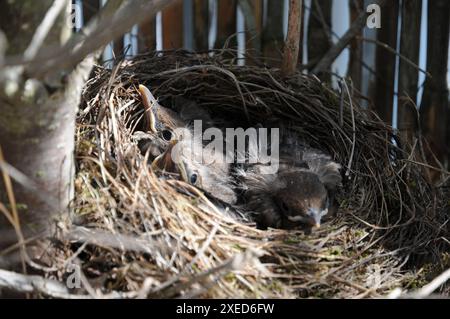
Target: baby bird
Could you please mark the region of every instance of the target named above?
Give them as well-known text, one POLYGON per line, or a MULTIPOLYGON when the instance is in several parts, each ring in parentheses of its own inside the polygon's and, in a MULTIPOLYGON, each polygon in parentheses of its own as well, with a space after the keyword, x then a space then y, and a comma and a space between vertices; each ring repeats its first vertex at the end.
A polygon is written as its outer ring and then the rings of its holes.
POLYGON ((334 194, 341 182, 340 165, 332 160, 330 156, 299 142, 297 137, 287 135, 280 144, 280 155, 278 159, 278 171, 268 170, 268 165, 260 163, 247 164, 242 168, 235 168, 232 173, 229 164, 224 161, 223 154, 206 151, 201 136, 196 136, 188 124, 197 119, 207 123, 208 128, 213 125, 213 121, 199 108, 194 104, 182 101, 187 108, 180 107, 179 113, 160 106, 149 90, 141 85, 139 89, 146 112, 145 121, 148 129, 145 148, 141 148, 143 152, 149 152, 153 168, 178 174, 183 181, 195 186, 216 199, 233 206, 237 203, 236 188, 243 191, 243 205, 239 205, 239 209, 249 213, 259 228, 278 228, 291 229, 305 225, 309 227, 320 227, 323 217, 334 209, 334 194))
POLYGON ((178 173, 183 180, 201 189, 213 197, 227 204, 235 204, 237 200, 233 187, 229 164, 223 161, 223 157, 218 154, 206 152, 203 148, 202 141, 193 136, 191 131, 187 130, 181 138, 172 140, 166 151, 160 156, 155 159, 152 165, 169 172, 178 173))
MULTIPOLYGON (((214 152, 206 152, 203 146, 202 136, 196 136, 191 129, 187 126, 187 122, 195 119, 191 107, 190 118, 185 120, 177 113, 169 109, 160 106, 149 90, 144 86, 140 84, 139 89, 145 109, 145 121, 148 128, 148 137, 146 141, 146 145, 140 149, 144 152, 149 152, 153 168, 163 170, 167 172, 179 174, 182 180, 201 189, 211 196, 227 204, 233 204, 238 200, 233 188, 229 165, 223 160, 223 156, 214 152)), ((205 117, 202 113, 197 116, 201 119, 205 117)))
POLYGON ((185 124, 176 112, 162 106, 158 103, 149 89, 142 85, 139 85, 139 91, 144 109, 144 117, 143 119, 145 132, 139 131, 133 134, 134 139, 138 141, 138 145, 142 153, 149 153, 149 160, 152 161, 166 150, 173 137, 173 133, 176 128, 183 127, 185 124))
POLYGON ((284 141, 280 147, 279 168, 276 173, 268 173, 265 165, 257 163, 238 170, 237 174, 244 192, 245 209, 251 212, 259 228, 265 229, 269 227, 275 228, 292 229, 300 226, 313 227, 320 227, 322 218, 334 209, 334 196, 336 189, 341 182, 340 165, 332 160, 329 155, 300 143, 291 138, 284 141))

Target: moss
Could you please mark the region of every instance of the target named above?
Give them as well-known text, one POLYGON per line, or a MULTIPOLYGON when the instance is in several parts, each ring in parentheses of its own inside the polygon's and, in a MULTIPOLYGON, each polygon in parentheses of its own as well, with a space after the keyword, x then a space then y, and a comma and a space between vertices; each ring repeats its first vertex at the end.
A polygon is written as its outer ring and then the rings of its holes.
POLYGON ((428 283, 427 276, 432 270, 433 266, 430 264, 425 264, 412 279, 406 283, 405 288, 406 288, 410 290, 414 290, 419 289, 428 283))
POLYGON ((19 113, 15 107, 6 107, 3 105, 2 109, 1 107, 0 125, 6 132, 12 135, 18 136, 23 135, 29 130, 32 125, 31 121, 27 118, 19 115, 19 113))
MULTIPOLYGON (((16 203, 16 209, 20 211, 24 211, 28 210, 28 206, 24 203, 16 203)), ((9 204, 7 204, 5 205, 8 210, 11 210, 11 205, 9 204)))
POLYGON ((283 292, 283 284, 276 280, 272 280, 266 287, 271 290, 273 291, 280 292, 280 293, 283 292))
POLYGON ((27 204, 23 203, 16 203, 16 208, 20 211, 24 211, 28 210, 28 208, 27 204))
POLYGON ((286 237, 283 241, 283 243, 288 244, 297 244, 301 242, 302 240, 300 236, 288 236, 290 237, 286 237))
POLYGON ((46 175, 44 171, 40 170, 36 172, 35 175, 37 178, 44 178, 46 175))
POLYGON ((245 248, 238 244, 233 244, 235 245, 231 246, 240 252, 245 251, 245 248))
POLYGON ((329 248, 328 252, 330 255, 337 256, 342 256, 344 251, 343 247, 341 246, 333 246, 329 248))
POLYGON ((353 235, 358 238, 360 238, 366 235, 367 233, 367 232, 361 229, 356 229, 355 231, 354 229, 353 235))
POLYGON ((231 282, 236 280, 236 278, 235 274, 230 272, 231 273, 226 274, 224 277, 225 280, 231 282))

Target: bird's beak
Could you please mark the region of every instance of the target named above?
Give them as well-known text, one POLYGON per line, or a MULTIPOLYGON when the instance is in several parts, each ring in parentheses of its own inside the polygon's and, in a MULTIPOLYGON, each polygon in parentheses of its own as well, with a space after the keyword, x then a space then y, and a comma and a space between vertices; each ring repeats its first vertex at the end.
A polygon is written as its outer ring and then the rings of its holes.
POLYGON ((170 172, 174 172, 175 168, 175 163, 172 158, 172 152, 174 148, 178 142, 177 140, 174 140, 170 141, 169 145, 166 151, 157 157, 155 159, 152 163, 152 168, 166 171, 170 172))
POLYGON ((179 161, 181 162, 177 164, 177 167, 181 177, 184 182, 189 183, 189 180, 186 167, 183 161, 179 161))
POLYGON ((175 173, 179 173, 183 181, 188 182, 188 176, 186 167, 184 161, 175 162, 172 157, 174 148, 177 144, 179 140, 173 139, 175 140, 171 140, 167 149, 164 153, 158 156, 152 163, 152 168, 175 173))
POLYGON ((142 102, 144 106, 145 112, 145 117, 150 131, 156 134, 157 133, 156 124, 157 120, 154 111, 153 111, 156 100, 148 88, 143 85, 139 85, 139 92, 141 96, 142 102))
POLYGON ((312 208, 310 208, 307 213, 307 214, 310 218, 310 221, 315 228, 320 228, 321 224, 321 220, 322 214, 319 210, 312 208))

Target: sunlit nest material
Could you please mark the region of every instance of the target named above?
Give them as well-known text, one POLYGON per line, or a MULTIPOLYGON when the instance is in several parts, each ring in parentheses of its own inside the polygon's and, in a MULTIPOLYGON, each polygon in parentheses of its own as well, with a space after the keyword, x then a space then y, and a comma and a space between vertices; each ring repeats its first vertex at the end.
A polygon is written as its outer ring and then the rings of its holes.
POLYGON ((267 298, 288 297, 383 297, 396 287, 407 288, 423 284, 423 278, 413 268, 423 261, 441 261, 447 248, 449 210, 445 195, 438 190, 430 188, 423 177, 422 166, 416 163, 415 157, 402 150, 392 131, 371 113, 359 107, 356 100, 350 102, 345 89, 342 97, 314 77, 298 74, 283 80, 278 70, 257 66, 237 66, 233 51, 220 51, 210 55, 196 55, 184 52, 169 52, 144 55, 122 62, 113 70, 97 67, 85 88, 77 123, 76 172, 76 195, 73 222, 66 225, 70 237, 52 251, 60 268, 75 260, 80 264, 89 285, 85 282, 76 294, 123 292, 129 297, 223 297, 267 298), (259 230, 252 224, 242 224, 224 216, 199 190, 175 179, 162 179, 146 164, 146 160, 131 137, 135 129, 142 129, 143 109, 137 89, 138 84, 145 84, 165 107, 171 107, 174 96, 183 96, 210 110, 214 118, 222 118, 244 128, 259 124, 268 125, 267 120, 280 119, 316 147, 328 152, 343 165, 344 185, 339 195, 339 213, 319 230, 307 235, 300 231, 259 230))

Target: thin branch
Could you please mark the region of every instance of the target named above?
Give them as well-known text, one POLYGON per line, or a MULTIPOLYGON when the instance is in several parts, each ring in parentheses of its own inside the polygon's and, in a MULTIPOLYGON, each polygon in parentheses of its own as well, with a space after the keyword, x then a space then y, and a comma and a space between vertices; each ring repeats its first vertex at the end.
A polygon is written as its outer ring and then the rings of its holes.
MULTIPOLYGON (((327 70, 332 63, 349 44, 353 38, 355 38, 362 28, 365 26, 367 17, 369 16, 369 13, 363 10, 347 31, 335 45, 329 50, 312 71, 313 74, 318 74, 327 70)), ((380 6, 384 4, 385 0, 378 0, 374 2, 380 6)))
MULTIPOLYGON (((92 299, 91 295, 79 295, 71 294, 66 286, 65 286, 60 282, 35 275, 25 275, 0 269, 0 288, 2 288, 21 293, 39 293, 49 297, 61 299, 92 299)), ((99 294, 98 298, 107 299, 126 299, 135 298, 138 296, 138 292, 132 291, 123 293, 114 291, 108 294, 99 294)))
POLYGON ((0 269, 0 288, 5 288, 16 292, 25 293, 42 293, 48 296, 57 297, 65 296, 69 295, 68 289, 60 283, 56 281, 43 278, 44 277, 37 276, 25 275, 13 272, 0 269))
MULTIPOLYGON (((31 61, 27 61, 22 58, 14 58, 5 60, 6 65, 17 65, 25 64, 27 67, 27 74, 31 77, 39 78, 54 70, 66 70, 71 69, 75 66, 89 54, 96 51, 132 28, 134 24, 139 24, 148 19, 153 19, 157 12, 178 0, 135 0, 128 1, 117 10, 109 10, 98 21, 94 27, 82 30, 83 33, 75 37, 65 45, 58 49, 49 50, 38 55, 31 61)), ((123 0, 111 1, 107 3, 113 2, 111 9, 115 6, 123 4, 123 0)))
POLYGON ((62 10, 68 2, 67 0, 54 0, 52 6, 50 7, 40 25, 38 26, 28 47, 25 51, 24 56, 26 60, 30 60, 34 58, 44 42, 48 34, 62 10))
POLYGON ((315 6, 317 9, 317 15, 310 7, 310 11, 313 16, 314 17, 318 19, 321 25, 329 40, 331 46, 332 42, 332 38, 334 34, 331 29, 331 26, 328 25, 326 21, 325 17, 323 13, 322 7, 319 3, 318 0, 314 0, 315 2, 315 6))
POLYGON ((393 54, 397 56, 405 62, 419 71, 423 73, 427 76, 431 78, 432 76, 430 73, 423 69, 422 69, 415 63, 408 58, 401 54, 396 50, 385 43, 375 39, 372 39, 359 36, 356 36, 356 39, 375 44, 385 49, 393 54))

